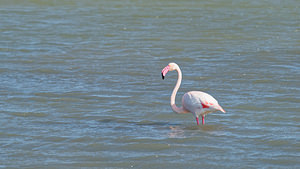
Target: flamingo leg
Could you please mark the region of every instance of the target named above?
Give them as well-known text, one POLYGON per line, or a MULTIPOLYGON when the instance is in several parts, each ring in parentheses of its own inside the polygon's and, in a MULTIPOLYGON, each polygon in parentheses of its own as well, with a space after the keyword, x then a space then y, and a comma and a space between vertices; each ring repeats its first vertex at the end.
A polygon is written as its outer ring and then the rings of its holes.
POLYGON ((204 117, 203 115, 202 117, 202 125, 204 125, 205 124, 204 117))
POLYGON ((197 125, 199 125, 199 119, 200 118, 196 117, 197 125))

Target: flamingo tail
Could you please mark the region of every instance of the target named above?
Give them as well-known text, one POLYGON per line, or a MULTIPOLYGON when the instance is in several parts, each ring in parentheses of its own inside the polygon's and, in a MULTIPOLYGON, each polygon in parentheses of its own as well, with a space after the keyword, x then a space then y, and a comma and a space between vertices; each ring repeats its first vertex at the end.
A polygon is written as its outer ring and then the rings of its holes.
POLYGON ((223 112, 224 113, 226 113, 226 111, 220 106, 219 105, 218 110, 219 110, 223 112))

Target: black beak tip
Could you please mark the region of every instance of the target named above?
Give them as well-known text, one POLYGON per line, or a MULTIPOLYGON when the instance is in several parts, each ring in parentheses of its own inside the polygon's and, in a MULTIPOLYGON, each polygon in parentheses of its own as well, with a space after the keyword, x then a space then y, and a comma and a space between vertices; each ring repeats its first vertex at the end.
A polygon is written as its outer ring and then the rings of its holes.
POLYGON ((162 78, 164 81, 164 76, 162 72, 161 76, 162 74, 162 78))

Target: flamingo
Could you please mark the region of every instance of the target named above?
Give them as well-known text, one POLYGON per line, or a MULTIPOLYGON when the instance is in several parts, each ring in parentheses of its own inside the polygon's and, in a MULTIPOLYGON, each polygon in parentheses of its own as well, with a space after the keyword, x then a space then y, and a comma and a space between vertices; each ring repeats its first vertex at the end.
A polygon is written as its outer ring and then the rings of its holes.
POLYGON ((224 109, 219 105, 217 100, 210 95, 204 92, 198 91, 190 91, 184 94, 182 98, 182 107, 177 107, 175 103, 175 98, 178 90, 181 84, 182 77, 182 73, 179 67, 176 63, 170 63, 162 70, 161 75, 162 73, 162 80, 169 71, 173 71, 176 70, 178 74, 178 77, 177 82, 174 88, 170 99, 170 103, 172 108, 174 112, 181 114, 182 113, 193 113, 193 114, 196 119, 197 125, 199 125, 199 116, 203 117, 202 118, 202 125, 204 125, 205 124, 204 119, 207 114, 218 111, 225 113, 224 109))

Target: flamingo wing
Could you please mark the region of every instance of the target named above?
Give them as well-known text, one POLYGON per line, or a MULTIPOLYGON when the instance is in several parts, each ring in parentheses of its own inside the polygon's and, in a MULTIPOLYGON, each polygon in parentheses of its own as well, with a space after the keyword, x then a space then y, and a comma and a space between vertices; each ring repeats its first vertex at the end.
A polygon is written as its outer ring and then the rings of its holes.
POLYGON ((206 93, 199 91, 190 91, 192 92, 188 92, 183 96, 183 100, 182 100, 184 108, 191 112, 196 112, 203 113, 208 112, 206 113, 213 112, 219 110, 223 112, 225 112, 222 108, 218 103, 216 99, 215 99, 210 95, 206 93))

